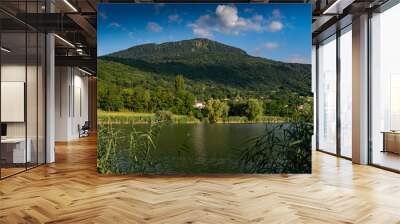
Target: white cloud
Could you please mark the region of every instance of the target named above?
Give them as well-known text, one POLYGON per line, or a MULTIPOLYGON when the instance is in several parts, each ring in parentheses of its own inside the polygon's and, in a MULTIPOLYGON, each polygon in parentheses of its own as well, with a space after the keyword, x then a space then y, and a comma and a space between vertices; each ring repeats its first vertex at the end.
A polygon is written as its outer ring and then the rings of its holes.
POLYGON ((260 56, 262 52, 261 48, 255 48, 253 52, 250 53, 254 56, 260 56))
POLYGON ((154 22, 149 22, 146 27, 147 29, 148 30, 152 32, 161 32, 163 28, 158 24, 154 22))
POLYGON ((172 35, 168 35, 168 40, 173 41, 177 39, 172 35))
POLYGON ((218 5, 216 9, 216 14, 224 26, 228 27, 232 27, 236 26, 239 21, 239 18, 237 10, 235 7, 224 5, 218 5))
POLYGON ((133 32, 128 32, 128 37, 131 39, 135 39, 135 36, 133 32))
POLYGON ((276 19, 281 19, 282 17, 281 13, 279 9, 274 9, 272 12, 272 16, 276 19))
POLYGON ((289 57, 287 61, 287 62, 292 63, 308 64, 310 64, 310 58, 301 56, 299 55, 293 55, 289 57))
POLYGON ((165 3, 156 3, 158 4, 154 4, 154 6, 155 14, 159 14, 161 10, 165 5, 165 3))
POLYGON ((211 29, 212 23, 211 21, 214 20, 208 15, 203 15, 198 18, 195 23, 191 24, 189 24, 189 27, 191 27, 193 32, 196 36, 198 36, 206 38, 210 38, 212 37, 212 33, 211 29))
POLYGON ((280 44, 276 42, 266 42, 260 45, 260 46, 255 48, 251 53, 254 56, 258 56, 262 55, 266 51, 270 51, 276 49, 280 47, 280 44))
POLYGON ((108 18, 107 14, 104 12, 99 12, 99 15, 103 20, 107 20, 108 18))
POLYGON ((275 32, 279 31, 283 28, 283 24, 278 20, 271 21, 267 20, 261 15, 255 14, 251 17, 245 18, 240 16, 236 7, 229 5, 218 5, 214 13, 203 15, 201 16, 193 23, 187 25, 192 28, 192 31, 195 35, 203 37, 212 37, 214 32, 233 35, 239 35, 243 32, 266 32, 264 31, 275 32))
POLYGON ((276 21, 272 21, 268 26, 268 30, 271 32, 275 32, 279 31, 283 29, 283 25, 282 22, 275 20, 276 21))
POLYGON ((249 13, 253 12, 255 10, 252 8, 246 8, 245 7, 244 12, 249 13))
POLYGON ((112 28, 120 28, 121 26, 122 25, 116 22, 111 22, 111 24, 110 22, 108 26, 112 28))
POLYGON ((182 21, 181 17, 177 14, 172 14, 168 16, 168 22, 171 23, 180 23, 182 21))
POLYGON ((256 14, 252 17, 254 21, 259 22, 263 22, 264 21, 264 17, 262 15, 256 14))
POLYGON ((271 50, 281 47, 280 46, 278 43, 274 42, 267 42, 263 45, 266 49, 271 50))
POLYGON ((135 39, 134 32, 131 32, 129 29, 117 22, 110 22, 108 25, 108 27, 118 30, 122 31, 126 33, 130 39, 135 39))

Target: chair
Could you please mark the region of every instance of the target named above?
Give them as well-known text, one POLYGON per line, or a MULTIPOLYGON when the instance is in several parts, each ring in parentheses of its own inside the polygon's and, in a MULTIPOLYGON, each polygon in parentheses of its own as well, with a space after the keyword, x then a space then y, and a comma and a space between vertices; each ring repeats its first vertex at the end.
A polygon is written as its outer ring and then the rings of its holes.
POLYGON ((85 121, 84 125, 81 128, 79 124, 78 126, 79 134, 79 138, 84 137, 85 137, 89 136, 89 132, 90 126, 89 121, 85 121))

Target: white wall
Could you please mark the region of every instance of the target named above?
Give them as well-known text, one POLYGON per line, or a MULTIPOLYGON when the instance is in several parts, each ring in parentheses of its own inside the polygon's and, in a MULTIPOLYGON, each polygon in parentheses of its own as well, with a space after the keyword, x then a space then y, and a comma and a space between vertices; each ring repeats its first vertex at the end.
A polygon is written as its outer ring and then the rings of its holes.
MULTIPOLYGON (((2 73, 1 82, 22 82, 26 83, 26 72, 28 72, 28 83, 31 88, 27 88, 27 107, 34 108, 36 113, 37 102, 36 95, 36 80, 32 80, 31 74, 36 74, 36 66, 27 66, 19 64, 3 64, 1 67, 1 75, 2 73)), ((9 137, 25 137, 25 122, 7 122, 7 133, 9 137)), ((37 115, 27 108, 28 129, 33 128, 36 130, 36 125, 37 115)), ((2 108, 2 110, 7 110, 7 108, 2 108)), ((21 109, 24 110, 24 108, 21 109)), ((28 135, 29 138, 29 132, 28 135)))
MULTIPOLYGON (((1 67, 1 81, 12 81, 25 82, 26 69, 25 64, 21 65, 22 64, 3 64, 1 67)), ((7 122, 7 137, 25 137, 25 122, 7 122)), ((1 108, 2 110, 6 110, 6 108, 1 108)))
POLYGON ((72 96, 74 100, 73 104, 71 126, 72 126, 71 135, 75 137, 79 137, 78 126, 78 124, 82 126, 85 122, 86 121, 88 121, 88 79, 86 76, 82 76, 82 73, 79 72, 77 76, 76 74, 77 70, 74 70, 75 73, 74 78, 73 87, 74 85, 74 93, 73 91, 74 96, 72 96))
POLYGON ((70 67, 56 67, 56 79, 55 86, 56 84, 55 99, 55 141, 68 141, 79 138, 78 125, 83 125, 88 119, 88 78, 81 72, 78 69, 70 67))
MULTIPOLYGON (((7 124, 7 138, 24 138, 26 135, 29 140, 32 158, 31 162, 37 162, 36 159, 39 159, 38 163, 44 163, 45 144, 44 137, 45 132, 44 129, 45 124, 44 115, 44 92, 43 85, 44 87, 42 68, 40 67, 30 65, 26 66, 25 63, 3 63, 1 67, 2 82, 18 82, 26 84, 26 99, 21 102, 23 104, 18 108, 14 108, 5 106, 2 101, 2 114, 7 113, 20 113, 21 121, 13 122, 3 122, 7 124), (26 111, 26 121, 24 116, 26 111)), ((4 92, 6 89, 2 89, 2 99, 7 98, 13 98, 7 96, 11 92, 4 92)), ((24 95, 25 91, 25 87, 21 87, 23 88, 15 91, 19 91, 19 93, 14 93, 24 95)), ((21 98, 25 98, 23 95, 21 98)), ((17 104, 19 102, 13 102, 17 104)))
MULTIPOLYGON (((25 122, 24 114, 25 116, 25 107, 25 82, 7 82, 1 81, 1 108, 4 108, 4 110, 1 110, 1 122, 25 122)), ((36 105, 33 106, 36 108, 36 105)))
POLYGON ((68 140, 69 126, 68 120, 69 114, 69 103, 68 105, 69 98, 69 94, 68 96, 69 90, 70 80, 69 69, 66 67, 56 67, 55 70, 55 114, 54 112, 55 118, 55 141, 64 141, 68 140))
POLYGON ((2 73, 1 71, 2 77, 2 81, 20 81, 25 82, 25 78, 26 70, 25 64, 21 65, 17 64, 3 64, 1 67, 2 73))

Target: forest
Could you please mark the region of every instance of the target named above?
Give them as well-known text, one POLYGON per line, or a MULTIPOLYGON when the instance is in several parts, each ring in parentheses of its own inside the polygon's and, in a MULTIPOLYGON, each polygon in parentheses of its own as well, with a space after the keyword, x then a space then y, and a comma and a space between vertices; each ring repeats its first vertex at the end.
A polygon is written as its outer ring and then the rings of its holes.
POLYGON ((196 39, 180 42, 165 43, 160 45, 150 44, 138 46, 98 58, 98 108, 103 111, 127 111, 145 113, 160 113, 189 116, 202 121, 217 122, 233 120, 231 118, 244 118, 248 121, 262 120, 262 116, 292 117, 305 111, 312 114, 312 99, 310 90, 309 65, 278 62, 251 56, 239 49, 206 39, 196 39))
MULTIPOLYGON (((236 95, 234 98, 227 98, 228 96, 217 98, 213 98, 203 101, 197 101, 196 96, 188 88, 182 75, 177 75, 174 80, 174 84, 169 87, 158 86, 154 88, 146 88, 140 85, 122 88, 116 84, 99 81, 98 100, 98 108, 105 111, 129 111, 149 113, 156 113, 162 111, 180 115, 187 115, 202 120, 206 118, 211 122, 217 122, 230 117, 247 117, 250 122, 261 116, 268 116, 291 117, 304 110, 308 110, 311 114, 312 106, 312 98, 305 96, 301 96, 297 94, 284 91, 273 93, 267 97, 252 97, 236 95)), ((104 66, 107 62, 99 62, 100 66, 104 66)), ((216 91, 215 96, 224 94, 216 91)))

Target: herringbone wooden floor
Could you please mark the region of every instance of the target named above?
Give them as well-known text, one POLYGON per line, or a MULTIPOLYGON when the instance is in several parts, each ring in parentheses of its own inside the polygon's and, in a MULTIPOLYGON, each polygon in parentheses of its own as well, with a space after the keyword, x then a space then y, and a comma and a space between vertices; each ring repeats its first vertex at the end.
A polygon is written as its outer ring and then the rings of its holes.
POLYGON ((40 167, 10 178, 0 181, 0 223, 374 223, 400 223, 400 175, 368 166, 351 165, 351 162, 318 152, 313 154, 313 175, 249 175, 227 176, 173 177, 98 176, 96 172, 96 149, 95 138, 91 137, 81 141, 57 145, 57 163, 40 167))

